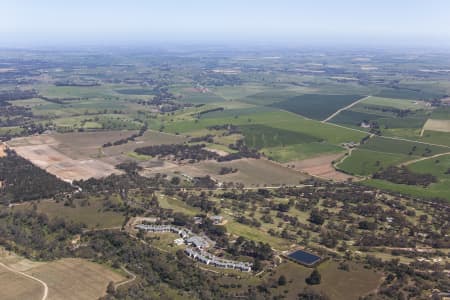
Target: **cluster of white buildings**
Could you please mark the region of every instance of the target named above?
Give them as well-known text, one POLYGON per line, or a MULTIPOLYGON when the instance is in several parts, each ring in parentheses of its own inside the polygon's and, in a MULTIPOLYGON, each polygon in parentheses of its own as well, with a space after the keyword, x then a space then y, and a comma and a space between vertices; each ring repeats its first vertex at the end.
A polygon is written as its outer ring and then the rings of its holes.
POLYGON ((250 272, 252 269, 252 264, 247 262, 243 262, 231 260, 226 260, 211 254, 203 250, 196 248, 187 247, 185 250, 186 254, 193 259, 201 262, 208 265, 212 265, 216 267, 228 269, 235 269, 246 272, 250 272))
POLYGON ((181 238, 186 239, 187 239, 192 236, 193 236, 193 234, 190 230, 183 228, 171 225, 154 225, 140 224, 135 226, 135 228, 139 230, 143 230, 149 232, 162 233, 166 232, 170 232, 178 234, 181 238))
POLYGON ((207 252, 204 250, 211 246, 211 244, 207 238, 195 235, 188 229, 170 225, 154 225, 140 224, 135 226, 136 229, 148 232, 159 233, 170 232, 178 234, 181 238, 174 241, 178 244, 181 244, 181 239, 186 244, 192 246, 185 249, 185 253, 191 258, 206 264, 221 268, 230 269, 234 269, 247 272, 251 271, 252 265, 251 263, 229 260, 223 259, 207 252))

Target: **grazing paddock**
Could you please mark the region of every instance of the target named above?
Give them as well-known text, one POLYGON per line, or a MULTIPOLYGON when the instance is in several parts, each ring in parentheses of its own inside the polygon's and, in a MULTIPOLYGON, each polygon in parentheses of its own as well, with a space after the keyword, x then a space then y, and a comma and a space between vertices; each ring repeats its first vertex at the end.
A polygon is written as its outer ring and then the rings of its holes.
POLYGON ((432 119, 428 119, 425 124, 423 129, 425 130, 423 131, 431 131, 446 132, 450 132, 450 120, 444 120, 432 119))
POLYGON ((342 153, 335 154, 325 155, 299 161, 291 162, 286 165, 291 166, 293 165, 296 170, 307 173, 313 176, 332 180, 337 181, 345 181, 353 177, 349 175, 335 170, 332 163, 342 157, 342 153))

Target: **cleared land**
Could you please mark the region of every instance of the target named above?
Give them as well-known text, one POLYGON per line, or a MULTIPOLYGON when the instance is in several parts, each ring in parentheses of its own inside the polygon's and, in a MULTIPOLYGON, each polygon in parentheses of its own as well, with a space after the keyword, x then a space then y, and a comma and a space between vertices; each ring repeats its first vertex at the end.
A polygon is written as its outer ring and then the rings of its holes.
POLYGON ((300 161, 291 162, 286 165, 290 166, 294 166, 295 169, 299 171, 304 172, 317 177, 328 179, 336 181, 345 181, 353 177, 349 175, 335 170, 332 163, 342 157, 342 152, 337 154, 325 155, 300 161))

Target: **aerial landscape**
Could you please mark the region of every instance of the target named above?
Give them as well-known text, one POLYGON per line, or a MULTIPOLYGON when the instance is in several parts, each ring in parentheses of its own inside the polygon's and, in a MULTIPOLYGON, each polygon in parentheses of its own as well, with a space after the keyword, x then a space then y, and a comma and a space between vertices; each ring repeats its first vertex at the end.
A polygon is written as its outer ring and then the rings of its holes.
MULTIPOLYGON (((218 22, 204 32, 195 25, 177 21, 166 30, 180 31, 181 37, 131 40, 112 37, 134 29, 136 15, 154 14, 156 21, 140 21, 139 26, 154 26, 174 7, 140 2, 131 8, 126 3, 100 1, 83 15, 89 4, 84 0, 64 7, 51 0, 44 0, 41 8, 22 0, 2 7, 11 14, 1 23, 0 67, 0 299, 309 299, 313 300, 450 299, 450 44, 421 38, 450 6, 442 0, 424 9, 419 1, 411 1, 418 14, 437 13, 436 19, 429 22, 410 45, 391 36, 385 40, 367 39, 349 42, 336 36, 328 41, 278 40, 270 29, 264 39, 228 38, 253 27, 239 20, 257 1, 241 6, 234 25, 222 24, 223 16, 232 17, 231 3, 217 6, 198 0, 189 7, 174 0, 168 1, 188 13, 200 10, 214 15, 218 22), (23 18, 37 12, 44 13, 51 6, 62 15, 37 25, 24 23, 23 18), (85 25, 59 26, 54 22, 71 22, 85 15, 85 25), (211 33, 215 38, 200 41, 190 35, 211 33), (126 15, 119 25, 108 19, 116 14, 126 15), (94 16, 105 5, 111 5, 111 11, 94 16), (59 42, 48 43, 50 36, 59 42)), ((260 12, 249 15, 256 24, 277 5, 263 1, 260 12)), ((303 5, 283 0, 286 15, 303 5)), ((321 8, 305 3, 306 14, 318 13, 321 8)), ((450 24, 444 15, 443 25, 450 35, 450 24)), ((384 0, 371 8, 384 10, 384 0)), ((345 1, 343 9, 353 7, 354 1, 345 1)), ((403 20, 385 20, 391 27, 403 20)), ((281 30, 272 19, 267 26, 281 30)))

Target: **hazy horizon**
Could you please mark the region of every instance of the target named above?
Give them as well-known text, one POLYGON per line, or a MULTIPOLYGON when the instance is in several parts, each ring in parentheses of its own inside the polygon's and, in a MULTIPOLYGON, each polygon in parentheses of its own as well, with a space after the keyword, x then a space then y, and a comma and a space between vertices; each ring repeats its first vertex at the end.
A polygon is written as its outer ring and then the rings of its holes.
POLYGON ((182 1, 171 0, 162 2, 137 0, 131 2, 98 0, 94 1, 81 0, 72 2, 51 0, 34 1, 28 0, 2 1, 0 8, 2 15, 0 22, 0 46, 5 47, 36 45, 40 46, 83 45, 126 45, 160 43, 252 43, 294 45, 313 44, 406 46, 416 46, 437 48, 450 46, 450 20, 447 16, 450 11, 450 2, 442 0, 427 1, 411 0, 388 1, 384 0, 373 2, 351 0, 337 1, 324 0, 314 1, 295 1, 291 0, 273 1, 256 0, 242 1, 233 0, 225 1, 208 1, 204 0, 182 1))

